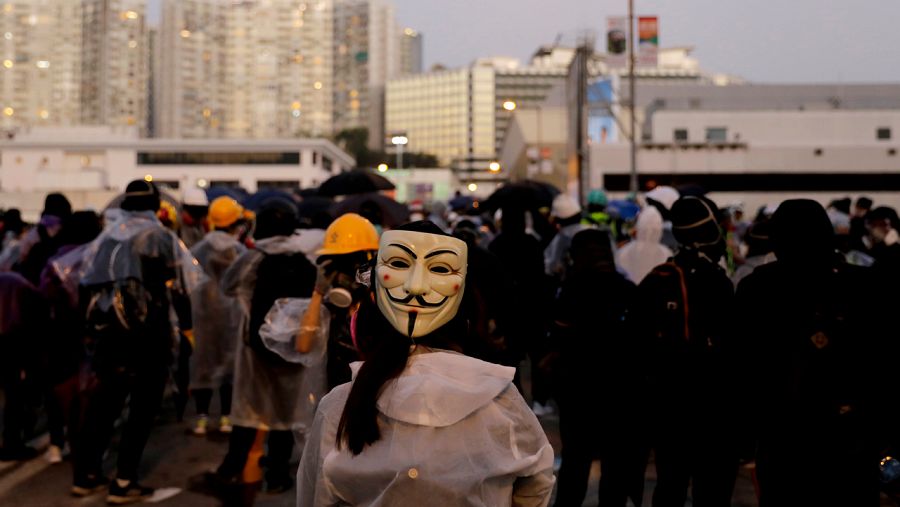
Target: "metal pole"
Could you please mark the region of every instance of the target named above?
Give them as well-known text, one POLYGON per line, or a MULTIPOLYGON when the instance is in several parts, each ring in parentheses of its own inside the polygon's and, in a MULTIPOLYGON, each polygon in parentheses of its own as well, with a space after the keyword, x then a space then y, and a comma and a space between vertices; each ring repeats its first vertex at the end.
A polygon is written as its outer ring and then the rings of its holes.
POLYGON ((637 151, 636 115, 635 117, 636 105, 635 58, 634 47, 635 40, 634 33, 634 0, 628 0, 628 21, 629 25, 628 34, 629 70, 629 82, 630 96, 629 100, 630 116, 630 183, 629 188, 632 193, 638 193, 637 151))
POLYGON ((402 169, 403 167, 403 144, 396 144, 397 164, 397 169, 402 169))

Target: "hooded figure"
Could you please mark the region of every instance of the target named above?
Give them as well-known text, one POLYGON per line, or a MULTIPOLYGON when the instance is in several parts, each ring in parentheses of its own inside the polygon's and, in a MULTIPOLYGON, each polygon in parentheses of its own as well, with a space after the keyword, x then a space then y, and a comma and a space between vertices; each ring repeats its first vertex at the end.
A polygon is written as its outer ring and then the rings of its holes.
POLYGON ((560 194, 554 199, 551 211, 551 216, 558 227, 558 231, 544 251, 544 265, 546 274, 559 281, 564 276, 570 245, 575 234, 591 226, 580 223, 582 211, 580 206, 576 200, 567 194, 560 194))
POLYGON ((599 505, 624 505, 629 497, 638 505, 642 499, 645 457, 638 439, 640 419, 636 409, 642 399, 638 388, 641 368, 625 327, 626 313, 636 294, 636 286, 616 270, 609 232, 590 228, 574 235, 570 251, 569 277, 562 284, 554 306, 554 326, 551 332, 552 342, 557 349, 558 361, 554 369, 555 398, 559 404, 562 459, 555 505, 562 507, 583 504, 592 461, 599 454, 601 461, 599 505), (598 388, 590 401, 585 401, 584 388, 598 388))
POLYGON ((719 263, 725 249, 724 238, 718 222, 718 209, 712 201, 702 197, 682 197, 672 205, 671 214, 674 234, 680 245, 679 253, 670 261, 652 270, 640 284, 638 299, 631 312, 635 335, 648 360, 650 427, 658 479, 652 502, 657 506, 684 505, 690 487, 694 504, 700 506, 729 506, 737 472, 738 458, 736 421, 734 414, 736 381, 731 352, 733 327, 733 286, 719 263))
POLYGON ((639 284, 648 273, 655 267, 663 263, 673 255, 672 251, 660 243, 663 233, 663 217, 655 207, 645 207, 638 216, 636 224, 636 236, 634 240, 621 248, 616 255, 616 263, 627 275, 632 282, 639 284))
POLYGON ((459 353, 465 350, 465 318, 457 313, 464 290, 467 267, 467 243, 449 236, 430 222, 415 222, 382 234, 370 297, 365 299, 357 318, 356 340, 366 361, 354 364, 354 381, 336 388, 322 400, 298 470, 298 505, 302 507, 335 505, 390 506, 547 505, 551 493, 553 452, 540 425, 512 383, 515 369, 487 363, 459 353))
POLYGON ((46 306, 40 295, 30 283, 17 273, 0 273, 0 388, 3 392, 3 421, 2 446, 0 450, 0 461, 31 459, 36 453, 34 449, 26 446, 24 437, 26 428, 26 409, 28 398, 28 385, 36 374, 42 370, 38 360, 41 350, 39 338, 45 330, 42 325, 49 319, 46 306))
POLYGON ((221 289, 221 281, 230 265, 247 250, 239 240, 244 232, 244 210, 231 198, 224 196, 213 201, 212 209, 218 211, 218 207, 226 207, 233 212, 224 219, 221 212, 214 217, 216 230, 209 233, 190 250, 208 277, 192 294, 192 313, 194 325, 193 346, 190 367, 190 390, 197 403, 198 420, 194 430, 195 434, 202 435, 206 433, 212 391, 219 388, 221 414, 219 430, 226 433, 231 431, 230 415, 235 348, 242 329, 241 309, 237 300, 224 294, 221 289))
POLYGON ((741 371, 750 395, 752 430, 755 447, 761 507, 797 505, 830 505, 879 506, 879 454, 896 428, 884 421, 896 420, 893 365, 897 352, 889 348, 894 337, 885 326, 884 316, 895 310, 896 301, 885 298, 868 269, 847 265, 835 250, 835 234, 826 211, 815 201, 799 199, 783 202, 772 219, 771 236, 777 261, 759 267, 738 286, 736 306, 749 316, 739 327, 741 355, 746 361, 741 371))
POLYGON ((288 471, 294 444, 294 432, 305 433, 312 421, 316 402, 325 391, 324 360, 315 363, 290 360, 272 348, 268 340, 273 319, 284 320, 277 316, 278 309, 289 308, 289 318, 298 322, 303 314, 298 308, 312 296, 316 280, 316 269, 307 259, 302 250, 302 244, 293 233, 298 225, 296 210, 291 204, 281 200, 271 200, 259 210, 255 232, 256 248, 245 252, 232 263, 220 280, 224 295, 236 298, 242 318, 241 333, 235 337, 236 342, 233 402, 231 420, 233 425, 228 452, 219 468, 209 479, 218 484, 242 482, 241 475, 259 433, 268 431, 265 481, 268 492, 283 492, 292 486, 293 480, 288 471))
POLYGON ((203 277, 194 259, 173 232, 163 227, 155 213, 159 206, 159 192, 153 184, 141 179, 128 184, 121 209, 109 210, 107 228, 83 252, 80 271, 82 291, 88 295, 86 317, 89 339, 95 344, 92 365, 97 377, 97 386, 88 402, 84 426, 77 449, 72 493, 77 496, 88 496, 106 484, 102 470, 102 458, 114 429, 114 423, 128 399, 129 413, 119 451, 116 478, 110 485, 107 500, 112 504, 150 497, 154 491, 137 483, 137 476, 140 459, 161 402, 169 374, 176 327, 190 330, 189 293, 203 277), (178 316, 177 324, 170 319, 173 313, 178 316))

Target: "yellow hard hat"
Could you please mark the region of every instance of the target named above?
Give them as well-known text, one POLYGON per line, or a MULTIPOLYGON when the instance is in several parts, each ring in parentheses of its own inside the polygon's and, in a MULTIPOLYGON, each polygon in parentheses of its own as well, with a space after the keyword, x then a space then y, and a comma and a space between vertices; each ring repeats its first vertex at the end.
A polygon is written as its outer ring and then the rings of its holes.
POLYGON ((227 228, 245 216, 245 209, 233 198, 226 196, 221 196, 212 201, 209 208, 208 215, 209 220, 212 225, 217 228, 227 228))
POLYGON ((379 237, 375 228, 369 220, 355 213, 347 213, 336 219, 326 230, 322 248, 317 251, 317 255, 339 255, 362 251, 378 250, 379 237))

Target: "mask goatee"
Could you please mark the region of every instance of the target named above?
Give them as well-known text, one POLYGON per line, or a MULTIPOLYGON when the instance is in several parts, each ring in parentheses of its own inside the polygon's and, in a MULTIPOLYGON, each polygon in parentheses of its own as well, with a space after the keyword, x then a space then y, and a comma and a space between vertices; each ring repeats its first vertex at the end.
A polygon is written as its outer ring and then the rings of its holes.
POLYGON ((408 335, 411 340, 413 339, 413 334, 418 313, 416 312, 409 312, 408 317, 408 335))

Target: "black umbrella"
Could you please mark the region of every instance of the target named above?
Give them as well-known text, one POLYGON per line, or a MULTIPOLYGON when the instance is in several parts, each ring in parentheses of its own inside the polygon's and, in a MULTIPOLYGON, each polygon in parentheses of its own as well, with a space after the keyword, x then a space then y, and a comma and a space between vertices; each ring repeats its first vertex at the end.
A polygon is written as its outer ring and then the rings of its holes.
POLYGON ((297 202, 291 193, 277 189, 263 189, 251 195, 242 201, 242 205, 246 208, 257 212, 264 204, 274 200, 281 200, 295 206, 297 202))
POLYGON ((346 213, 358 213, 377 225, 381 225, 386 228, 394 228, 409 221, 409 210, 407 206, 381 194, 375 193, 352 195, 351 196, 335 204, 332 209, 333 216, 337 217, 346 213))
POLYGON ((301 199, 297 206, 299 218, 302 226, 314 228, 327 228, 333 218, 331 214, 331 208, 335 202, 328 198, 320 196, 306 196, 301 199))
POLYGON ((551 208, 553 200, 561 192, 552 185, 533 180, 523 180, 504 185, 492 194, 485 203, 488 209, 494 210, 509 206, 514 206, 526 209, 539 209, 544 207, 551 208))
POLYGON ((395 185, 385 178, 370 171, 361 169, 357 169, 350 171, 341 173, 330 178, 321 184, 319 188, 319 194, 325 196, 333 196, 369 193, 384 190, 391 190, 395 188, 395 185))

